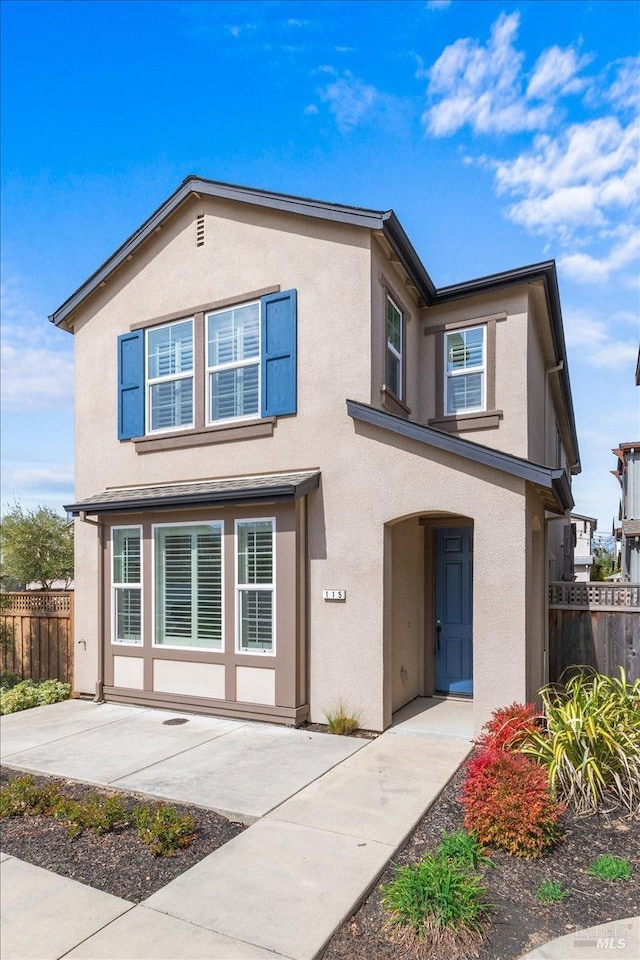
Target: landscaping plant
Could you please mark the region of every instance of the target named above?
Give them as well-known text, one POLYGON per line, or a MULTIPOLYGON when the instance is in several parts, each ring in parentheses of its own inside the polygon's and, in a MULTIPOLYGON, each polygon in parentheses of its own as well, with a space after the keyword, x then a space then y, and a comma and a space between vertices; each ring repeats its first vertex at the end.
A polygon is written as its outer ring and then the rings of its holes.
POLYGON ((552 880, 547 880, 542 882, 535 892, 535 896, 543 903, 559 902, 565 899, 569 896, 569 891, 565 890, 559 882, 552 880))
POLYGON ((485 853, 475 834, 467 832, 464 828, 450 834, 445 831, 442 835, 442 839, 436 850, 436 855, 443 859, 451 861, 461 867, 475 870, 480 867, 493 865, 491 860, 485 853))
POLYGON ((528 735, 536 730, 539 717, 538 710, 533 703, 521 704, 515 702, 508 706, 495 710, 490 719, 483 727, 480 735, 476 741, 477 746, 482 748, 491 746, 504 749, 517 749, 526 739, 528 735))
POLYGON ((134 808, 133 815, 139 838, 148 846, 150 851, 154 856, 171 855, 181 847, 189 845, 193 841, 196 824, 193 818, 189 814, 181 815, 172 807, 164 805, 151 806, 143 805, 134 808))
POLYGON ((529 732, 521 750, 546 768, 554 795, 571 805, 578 814, 589 814, 599 809, 608 797, 634 813, 640 812, 640 680, 628 684, 624 669, 620 668, 620 678, 607 677, 587 668, 581 668, 561 690, 549 685, 540 692, 543 702, 543 727, 529 732))
POLYGON ((540 857, 545 850, 559 839, 559 821, 564 808, 550 793, 545 769, 521 753, 513 752, 492 746, 481 750, 466 764, 466 774, 460 798, 465 813, 464 826, 476 835, 481 844, 496 847, 525 858, 540 857))
POLYGON ((443 855, 427 853, 420 861, 396 869, 393 879, 383 890, 382 903, 389 915, 386 926, 392 930, 407 954, 432 957, 435 952, 447 958, 477 956, 477 948, 482 941, 491 910, 484 899, 485 890, 478 875, 443 855))
POLYGON ((70 684, 60 682, 56 680, 48 680, 37 682, 30 680, 24 680, 14 684, 0 687, 0 715, 10 714, 37 706, 51 704, 68 699, 70 695, 71 688, 70 684))
POLYGON ((589 875, 605 881, 630 880, 632 876, 631 867, 626 859, 608 854, 596 858, 589 868, 589 875))
POLYGON ((337 735, 349 735, 353 733, 358 729, 360 717, 360 711, 351 711, 347 705, 340 699, 335 708, 325 713, 329 733, 337 735))

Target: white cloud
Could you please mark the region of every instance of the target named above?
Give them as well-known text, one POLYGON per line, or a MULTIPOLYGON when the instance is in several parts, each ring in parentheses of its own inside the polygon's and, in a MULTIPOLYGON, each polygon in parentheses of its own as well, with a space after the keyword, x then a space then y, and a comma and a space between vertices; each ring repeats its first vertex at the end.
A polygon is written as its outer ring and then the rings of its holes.
POLYGON ((573 48, 563 49, 555 45, 543 51, 536 63, 526 91, 527 98, 544 99, 551 98, 561 95, 577 93, 585 88, 587 80, 578 76, 579 72, 590 63, 593 57, 588 55, 578 56, 573 48))
POLYGON ((48 506, 62 513, 62 505, 74 500, 74 482, 72 465, 65 463, 56 463, 36 464, 20 461, 12 461, 4 463, 2 474, 2 501, 0 509, 8 509, 17 501, 24 509, 34 509, 40 506, 48 506))
POLYGON ((451 135, 468 123, 476 133, 502 133, 541 129, 547 125, 553 113, 553 106, 545 103, 533 105, 528 103, 522 92, 523 81, 522 72, 524 54, 515 49, 514 42, 517 36, 520 20, 518 12, 508 15, 502 13, 491 29, 490 38, 485 46, 470 38, 459 39, 445 49, 429 70, 428 97, 437 101, 422 116, 429 133, 438 137, 451 135))
POLYGON ((303 114, 308 115, 316 115, 319 111, 317 105, 313 104, 309 104, 303 109, 303 114))
POLYGON ((605 117, 571 126, 554 136, 543 134, 536 136, 531 149, 523 152, 514 160, 494 163, 497 193, 521 197, 507 209, 508 217, 534 231, 569 239, 576 227, 602 228, 608 226, 612 218, 636 209, 640 188, 636 168, 640 133, 636 124, 621 125, 615 117, 605 117))
POLYGON ((443 10, 447 8, 451 5, 452 0, 427 0, 426 6, 427 10, 443 10))
POLYGON ((346 132, 359 123, 372 109, 378 101, 380 94, 375 87, 360 80, 347 71, 344 76, 331 83, 321 91, 321 98, 328 103, 331 111, 341 132, 346 132))
POLYGON ((605 320, 583 309, 566 309, 564 319, 564 327, 567 343, 570 348, 571 355, 577 359, 599 368, 627 370, 633 369, 637 357, 638 345, 637 317, 632 325, 628 323, 628 317, 610 316, 605 320))
POLYGON ((620 232, 627 234, 621 241, 617 243, 604 256, 599 257, 586 253, 580 252, 562 255, 558 263, 559 268, 568 278, 584 283, 600 283, 608 281, 612 273, 617 273, 638 260, 640 253, 640 235, 636 228, 632 226, 620 232))
POLYGON ((7 410, 20 410, 71 409, 73 402, 73 372, 72 343, 70 335, 53 329, 46 318, 35 310, 19 281, 10 278, 2 284, 2 307, 3 321, 2 342, 0 348, 1 389, 3 407, 7 410))

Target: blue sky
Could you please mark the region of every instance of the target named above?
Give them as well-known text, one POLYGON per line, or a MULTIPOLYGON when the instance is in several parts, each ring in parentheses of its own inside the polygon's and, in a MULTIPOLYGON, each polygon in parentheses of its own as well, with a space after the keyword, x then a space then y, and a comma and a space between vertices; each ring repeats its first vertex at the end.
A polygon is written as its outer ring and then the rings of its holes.
POLYGON ((640 436, 638 397, 634 376, 639 337, 638 148, 639 5, 635 2, 321 2, 44 2, 4 0, 2 7, 2 503, 60 505, 73 499, 72 338, 49 325, 47 317, 189 174, 360 206, 394 208, 438 287, 553 257, 557 260, 583 473, 573 484, 577 511, 598 518, 600 529, 609 530, 618 500, 611 447, 640 436))

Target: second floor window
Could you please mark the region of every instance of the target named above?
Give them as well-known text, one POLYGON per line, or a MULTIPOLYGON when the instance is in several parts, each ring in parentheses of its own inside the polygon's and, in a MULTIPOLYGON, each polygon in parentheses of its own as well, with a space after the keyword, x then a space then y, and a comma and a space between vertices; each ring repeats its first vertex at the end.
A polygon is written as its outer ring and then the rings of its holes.
POLYGON ((485 394, 486 355, 485 342, 485 326, 457 330, 447 333, 445 347, 446 352, 445 409, 446 414, 453 415, 458 413, 484 410, 486 405, 485 394))
POLYGON ((188 319, 150 330, 147 337, 146 362, 147 388, 148 431, 153 432, 188 427, 193 424, 194 355, 193 346, 193 319, 188 319))
POLYGON ((253 303, 211 314, 207 318, 207 365, 208 421, 212 423, 217 421, 259 416, 261 391, 260 376, 261 336, 260 303, 253 303))
POLYGON ((403 318, 402 313, 391 297, 387 295, 386 316, 386 388, 399 400, 404 400, 403 393, 403 318))

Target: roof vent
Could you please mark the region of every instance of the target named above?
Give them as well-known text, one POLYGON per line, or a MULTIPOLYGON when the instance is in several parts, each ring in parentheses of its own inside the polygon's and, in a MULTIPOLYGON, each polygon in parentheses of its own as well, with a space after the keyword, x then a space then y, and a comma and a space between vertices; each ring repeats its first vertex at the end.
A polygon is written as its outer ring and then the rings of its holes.
POLYGON ((205 227, 204 214, 198 214, 196 218, 196 246, 199 247, 204 246, 205 238, 205 227))

